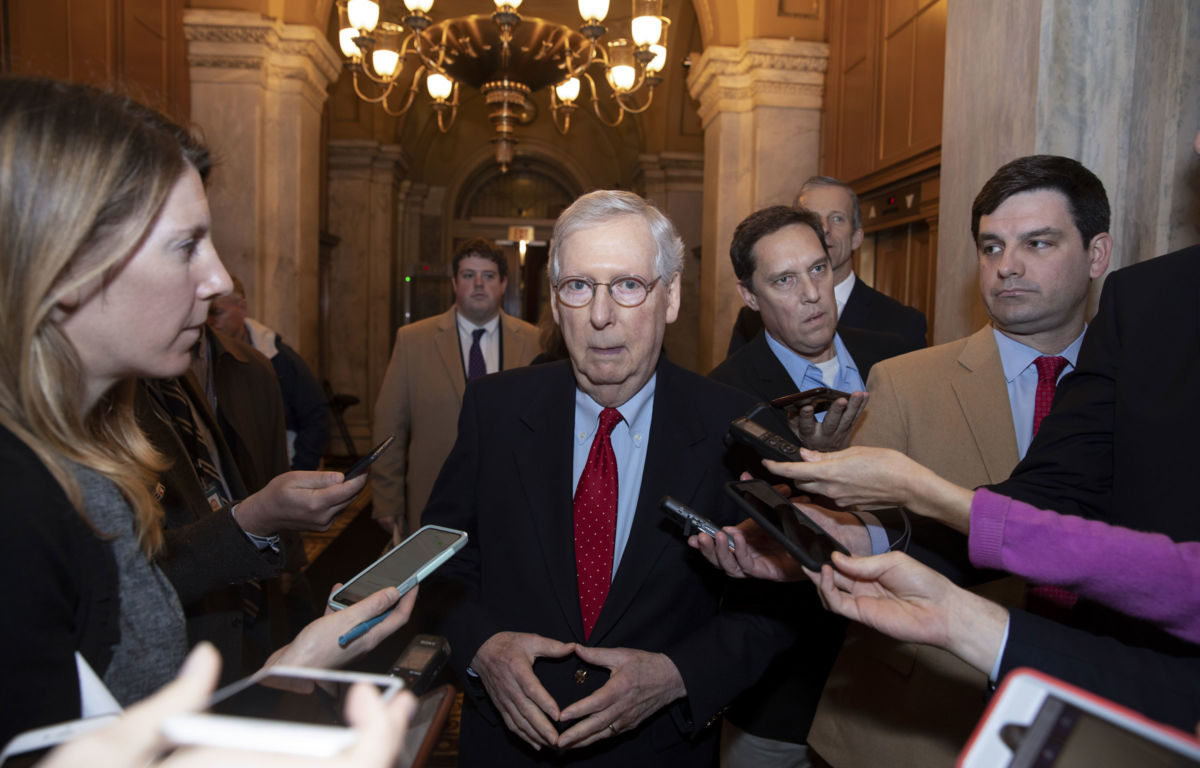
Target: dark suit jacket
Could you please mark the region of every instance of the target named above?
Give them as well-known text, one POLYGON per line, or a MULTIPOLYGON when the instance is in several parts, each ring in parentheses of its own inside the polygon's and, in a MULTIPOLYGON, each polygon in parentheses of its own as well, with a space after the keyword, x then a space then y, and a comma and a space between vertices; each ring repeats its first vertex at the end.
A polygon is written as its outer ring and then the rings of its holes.
MULTIPOLYGON (((845 633, 845 622, 833 614, 824 611, 814 589, 808 583, 792 585, 761 585, 777 599, 792 606, 791 618, 799 634, 796 645, 775 660, 760 682, 740 696, 728 717, 739 726, 755 736, 797 743, 805 742, 828 673, 836 658, 845 633)), ((760 332, 751 342, 734 353, 709 374, 711 378, 738 388, 765 402, 795 392, 797 386, 769 346, 765 332, 760 332)), ((896 335, 839 327, 839 334, 865 382, 873 365, 881 360, 910 351, 910 346, 896 335)))
MULTIPOLYGON (((846 328, 851 328, 898 335, 906 342, 903 353, 927 347, 925 316, 920 311, 905 305, 867 285, 861 279, 857 279, 839 319, 839 332, 846 328)), ((731 336, 727 355, 732 354, 752 340, 764 326, 759 313, 745 305, 739 312, 731 336)))
POLYGON ((1147 649, 1126 646, 1110 638, 1097 636, 1018 610, 1011 610, 1008 638, 1000 668, 1001 677, 1017 667, 1032 667, 1192 734, 1200 717, 1200 659, 1195 654, 1178 656, 1147 649))
MULTIPOLYGON (((460 416, 458 438, 434 487, 422 521, 467 530, 470 542, 423 586, 425 606, 444 610, 441 625, 453 648, 453 660, 469 696, 462 723, 461 765, 555 764, 565 758, 531 751, 507 731, 478 680, 465 672, 480 645, 499 631, 528 632, 564 641, 585 642, 580 614, 573 540, 572 435, 576 383, 567 360, 503 372, 468 383, 460 416)), ((663 359, 658 366, 650 438, 636 514, 623 558, 588 644, 666 653, 682 675, 688 696, 649 716, 638 728, 565 756, 571 764, 635 766, 708 765, 715 760, 716 729, 705 727, 733 697, 759 677, 772 655, 792 639, 784 625, 750 608, 745 581, 734 585, 687 546, 678 526, 659 510, 659 499, 668 493, 723 526, 741 518, 721 489, 734 472, 724 465, 724 435, 729 421, 754 405, 744 394, 690 373, 663 359)), ((563 706, 591 694, 607 680, 607 670, 592 668, 583 683, 575 682, 579 659, 540 660, 534 669, 548 692, 563 706)))
MULTIPOLYGON (((171 420, 143 381, 139 381, 134 399, 139 425, 156 448, 166 456, 171 465, 159 475, 164 513, 165 548, 156 561, 176 591, 187 615, 189 642, 211 641, 223 655, 222 681, 231 681, 257 668, 253 659, 243 659, 244 633, 240 586, 235 586, 254 579, 266 579, 276 576, 282 567, 284 554, 258 550, 228 513, 214 513, 209 506, 186 449, 172 425, 171 420)), ((248 495, 237 466, 211 413, 201 408, 202 416, 215 439, 226 482, 237 499, 248 495)), ((183 378, 184 385, 195 403, 204 399, 189 377, 183 378)))
POLYGON ((1112 272, 1103 288, 1098 311, 1086 334, 1075 370, 1059 383, 1054 404, 1025 456, 1008 480, 991 487, 998 492, 1058 512, 1096 518, 1124 527, 1165 533, 1178 541, 1200 540, 1200 515, 1182 511, 1196 509, 1195 472, 1200 463, 1200 260, 1199 245, 1112 272))
POLYGON ((839 318, 839 327, 857 328, 899 335, 910 345, 909 351, 925 347, 927 343, 927 325, 925 316, 919 310, 905 305, 868 285, 860 279, 856 279, 855 284, 839 318))

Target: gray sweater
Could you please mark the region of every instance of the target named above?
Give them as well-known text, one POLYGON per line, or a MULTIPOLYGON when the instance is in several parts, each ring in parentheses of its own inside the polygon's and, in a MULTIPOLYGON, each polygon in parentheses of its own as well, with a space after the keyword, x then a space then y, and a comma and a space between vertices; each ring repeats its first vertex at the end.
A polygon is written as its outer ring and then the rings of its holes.
POLYGON ((111 481, 90 469, 76 465, 74 472, 83 492, 87 515, 101 536, 110 542, 118 567, 120 640, 113 650, 113 657, 103 675, 103 681, 123 707, 151 695, 176 675, 188 651, 184 613, 174 590, 159 568, 148 560, 137 545, 132 510, 111 481))

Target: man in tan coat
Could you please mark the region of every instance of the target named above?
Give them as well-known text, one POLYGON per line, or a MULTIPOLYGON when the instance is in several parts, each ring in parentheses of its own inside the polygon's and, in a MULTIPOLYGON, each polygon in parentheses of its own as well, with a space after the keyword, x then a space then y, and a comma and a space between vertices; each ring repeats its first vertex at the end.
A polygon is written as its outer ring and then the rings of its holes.
MULTIPOLYGON (((1000 168, 984 186, 972 207, 972 229, 977 247, 980 288, 991 322, 969 337, 883 361, 874 366, 868 379, 869 402, 852 438, 855 444, 895 448, 960 486, 974 487, 1006 480, 1032 440, 1039 356, 1066 358, 1056 379, 1073 369, 1084 332, 1086 303, 1091 281, 1104 274, 1110 257, 1109 206, 1102 183, 1082 165, 1068 158, 1041 155, 1017 159, 1000 168)), ((984 707, 987 678, 942 650, 895 642, 859 625, 852 628, 824 692, 810 735, 810 744, 834 766, 951 766, 984 707)), ((913 541, 932 549, 951 566, 966 562, 966 539, 934 523, 914 522, 913 541)), ((1023 586, 1007 580, 987 587, 990 597, 1019 600, 1023 586)))
POLYGON ((455 303, 447 312, 400 328, 375 408, 373 441, 377 443, 394 434, 397 442, 371 468, 373 516, 399 539, 416 529, 435 480, 452 446, 456 435, 459 410, 467 381, 485 374, 528 364, 540 352, 536 326, 500 312, 500 304, 507 286, 507 264, 502 253, 488 241, 473 238, 459 247, 453 259, 455 303))

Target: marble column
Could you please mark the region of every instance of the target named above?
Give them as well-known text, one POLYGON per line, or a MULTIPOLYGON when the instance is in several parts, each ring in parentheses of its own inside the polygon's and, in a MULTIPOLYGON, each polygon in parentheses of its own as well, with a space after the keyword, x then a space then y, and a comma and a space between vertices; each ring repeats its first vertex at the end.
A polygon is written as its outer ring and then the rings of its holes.
POLYGON ((394 339, 392 310, 402 278, 398 247, 403 178, 407 168, 402 149, 397 145, 384 145, 371 141, 340 140, 328 142, 328 163, 329 231, 341 240, 331 251, 329 305, 325 312, 325 324, 331 339, 329 368, 332 386, 336 392, 356 395, 361 403, 347 410, 346 423, 360 453, 369 450, 373 406, 385 372, 394 339))
POLYGON ((245 282, 252 315, 274 328, 318 370, 318 278, 321 178, 321 118, 328 87, 340 75, 340 59, 321 31, 307 26, 286 24, 252 12, 194 9, 184 10, 184 29, 188 42, 192 119, 214 152, 217 164, 208 192, 214 223, 214 240, 229 270, 245 282))
POLYGON ((802 181, 818 171, 821 109, 829 49, 826 43, 769 39, 749 39, 738 47, 710 46, 692 67, 687 81, 691 95, 700 102, 699 112, 704 128, 704 181, 698 367, 705 372, 724 358, 732 325, 742 304, 737 294, 728 252, 734 228, 746 215, 767 205, 792 203, 802 181))
MULTIPOLYGON (((975 249, 970 236, 970 205, 983 183, 1001 164, 1020 156, 1039 153, 1066 155, 1079 160, 1104 182, 1113 211, 1111 230, 1115 245, 1110 270, 1200 241, 1200 175, 1190 146, 1200 126, 1200 3, 1168 0, 1097 0, 1083 4, 1070 0, 1018 0, 1006 3, 966 0, 948 6, 942 155, 936 343, 967 335, 987 320, 978 294, 975 249)), ((1093 309, 1102 282, 1097 280, 1092 292, 1093 309)))

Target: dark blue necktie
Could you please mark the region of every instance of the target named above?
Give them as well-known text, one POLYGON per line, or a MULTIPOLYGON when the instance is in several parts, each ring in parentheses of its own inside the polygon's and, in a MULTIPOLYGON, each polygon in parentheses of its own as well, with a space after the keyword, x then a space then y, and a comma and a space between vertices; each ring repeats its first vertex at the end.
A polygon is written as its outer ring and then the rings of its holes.
POLYGON ((469 351, 468 366, 468 381, 481 377, 487 373, 486 365, 484 359, 480 343, 481 338, 486 331, 485 329, 476 329, 472 332, 473 338, 472 344, 469 351))

